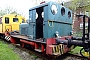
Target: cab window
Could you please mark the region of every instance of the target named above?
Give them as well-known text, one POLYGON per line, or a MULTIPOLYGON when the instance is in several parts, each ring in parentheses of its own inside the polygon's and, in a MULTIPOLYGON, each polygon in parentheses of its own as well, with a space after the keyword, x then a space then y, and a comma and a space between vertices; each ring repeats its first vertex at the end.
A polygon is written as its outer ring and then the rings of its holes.
POLYGON ((2 24, 2 18, 0 18, 0 24, 2 24))
POLYGON ((9 17, 5 17, 5 23, 8 24, 9 24, 9 17))
POLYGON ((18 18, 13 18, 13 22, 18 22, 18 18))
POLYGON ((22 20, 22 23, 25 23, 25 20, 22 20))

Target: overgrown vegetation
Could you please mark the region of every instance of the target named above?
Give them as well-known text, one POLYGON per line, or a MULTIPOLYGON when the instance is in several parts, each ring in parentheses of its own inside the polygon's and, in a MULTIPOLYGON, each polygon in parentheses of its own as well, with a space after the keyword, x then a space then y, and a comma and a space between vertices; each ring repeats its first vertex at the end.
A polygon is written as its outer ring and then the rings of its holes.
POLYGON ((7 44, 4 44, 4 42, 0 41, 0 60, 21 60, 21 58, 15 53, 14 52, 12 48, 9 48, 7 44))
POLYGON ((85 9, 86 6, 90 6, 90 0, 84 0, 86 1, 82 0, 70 0, 70 1, 65 3, 64 5, 69 8, 73 11, 76 11, 77 8, 79 8, 83 7, 85 9))
POLYGON ((74 32, 73 36, 82 37, 83 36, 83 32, 74 32))

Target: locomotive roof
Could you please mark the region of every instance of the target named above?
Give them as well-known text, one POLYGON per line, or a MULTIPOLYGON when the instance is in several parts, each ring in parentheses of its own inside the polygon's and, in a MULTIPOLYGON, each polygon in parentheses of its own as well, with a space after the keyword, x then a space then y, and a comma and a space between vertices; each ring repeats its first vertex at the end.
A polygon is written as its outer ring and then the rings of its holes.
MULTIPOLYGON (((58 4, 55 2, 49 1, 51 2, 48 2, 35 6, 29 9, 29 11, 32 10, 42 7, 47 6, 51 3, 53 3, 58 4)), ((71 10, 66 7, 61 5, 61 6, 66 8, 72 12, 71 10)), ((59 3, 59 5, 60 5, 60 4, 59 3)))
POLYGON ((42 4, 41 4, 37 6, 31 8, 28 10, 31 10, 41 7, 48 5, 48 3, 44 3, 42 4))

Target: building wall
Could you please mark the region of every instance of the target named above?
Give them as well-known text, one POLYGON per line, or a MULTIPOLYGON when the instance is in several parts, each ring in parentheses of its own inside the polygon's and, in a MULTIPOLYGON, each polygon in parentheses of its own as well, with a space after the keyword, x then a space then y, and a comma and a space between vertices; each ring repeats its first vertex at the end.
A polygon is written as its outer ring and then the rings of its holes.
MULTIPOLYGON (((83 23, 83 18, 81 17, 74 16, 76 17, 73 19, 73 31, 75 32, 79 32, 83 29, 80 28, 80 24, 83 23)), ((76 10, 76 14, 80 15, 78 14, 84 14, 88 16, 90 16, 90 6, 86 6, 86 7, 79 8, 76 10)), ((88 18, 85 19, 87 24, 88 21, 88 18)))

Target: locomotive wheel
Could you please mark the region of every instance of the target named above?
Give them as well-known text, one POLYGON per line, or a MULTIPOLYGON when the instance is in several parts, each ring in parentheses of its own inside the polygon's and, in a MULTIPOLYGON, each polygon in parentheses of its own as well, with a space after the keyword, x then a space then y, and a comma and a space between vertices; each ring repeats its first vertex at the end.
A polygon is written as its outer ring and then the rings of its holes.
POLYGON ((2 39, 5 39, 5 35, 0 35, 1 40, 2 39))
POLYGON ((23 49, 24 47, 24 43, 20 43, 20 45, 23 49))
POLYGON ((34 47, 28 44, 25 44, 24 48, 25 46, 25 48, 30 50, 34 50, 34 47))

